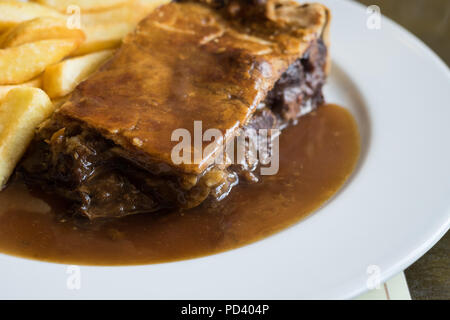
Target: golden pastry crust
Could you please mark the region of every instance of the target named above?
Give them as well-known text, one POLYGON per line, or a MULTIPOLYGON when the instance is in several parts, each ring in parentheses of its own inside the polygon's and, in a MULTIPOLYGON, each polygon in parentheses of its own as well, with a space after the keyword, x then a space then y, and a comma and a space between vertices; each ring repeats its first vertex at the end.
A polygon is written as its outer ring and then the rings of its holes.
POLYGON ((243 8, 227 6, 221 9, 197 2, 170 3, 156 10, 141 22, 133 33, 127 36, 123 45, 112 59, 86 81, 79 85, 69 101, 60 108, 56 116, 71 121, 78 121, 96 130, 119 145, 142 164, 149 161, 167 163, 181 172, 199 174, 213 161, 214 154, 205 154, 202 163, 174 165, 171 160, 171 150, 177 142, 171 142, 172 131, 179 128, 187 129, 193 134, 193 122, 201 119, 204 131, 210 128, 220 129, 228 140, 235 135, 237 129, 247 123, 257 106, 291 63, 303 56, 312 41, 322 38, 327 45, 328 37, 329 12, 327 8, 318 4, 301 5, 291 1, 284 1, 279 7, 272 1, 265 2, 259 15, 252 14, 252 19, 241 18, 243 8))

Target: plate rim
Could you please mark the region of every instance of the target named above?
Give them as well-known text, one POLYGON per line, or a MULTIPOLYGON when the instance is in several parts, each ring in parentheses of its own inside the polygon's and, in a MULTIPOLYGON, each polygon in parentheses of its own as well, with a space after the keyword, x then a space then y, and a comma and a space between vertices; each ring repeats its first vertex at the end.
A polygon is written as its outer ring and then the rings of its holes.
MULTIPOLYGON (((397 263, 393 265, 387 270, 383 271, 381 275, 381 281, 384 282, 400 271, 405 269, 412 264, 436 244, 450 229, 450 207, 447 211, 447 220, 439 229, 434 231, 433 236, 410 252, 400 255, 397 263)), ((448 79, 450 80, 450 70, 448 65, 431 49, 420 39, 402 26, 387 17, 383 15, 383 23, 390 25, 391 29, 400 34, 410 43, 420 50, 429 59, 447 74, 448 79)), ((0 263, 6 259, 11 259, 19 261, 24 261, 31 264, 35 263, 51 265, 67 266, 66 264, 34 260, 0 253, 0 263)), ((137 265, 135 266, 82 266, 82 268, 93 269, 107 269, 112 268, 116 270, 121 269, 120 271, 127 269, 144 268, 149 265, 137 265)), ((336 299, 348 298, 352 298, 368 290, 363 287, 358 287, 343 293, 336 299)), ((186 260, 156 264, 157 265, 172 265, 186 262, 190 263, 200 261, 207 259, 213 259, 218 254, 214 255, 186 260)), ((327 0, 327 2, 344 2, 350 5, 358 7, 361 9, 367 8, 362 4, 348 0, 327 0)), ((295 228, 298 223, 290 227, 279 232, 275 235, 279 234, 289 229, 295 228)), ((237 250, 243 249, 241 248, 228 251, 222 254, 231 254, 237 250)), ((255 243, 259 243, 274 236, 270 236, 255 243)), ((256 244, 254 243, 244 247, 248 248, 256 244)), ((300 223, 305 222, 303 219, 300 223)))

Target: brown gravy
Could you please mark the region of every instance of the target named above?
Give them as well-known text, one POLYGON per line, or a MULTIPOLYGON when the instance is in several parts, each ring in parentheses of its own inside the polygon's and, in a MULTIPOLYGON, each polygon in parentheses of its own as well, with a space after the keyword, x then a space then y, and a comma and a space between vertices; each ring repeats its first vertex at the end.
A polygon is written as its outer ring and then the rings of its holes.
POLYGON ((213 208, 205 205, 183 212, 179 211, 137 215, 111 221, 93 222, 64 217, 64 203, 28 190, 21 182, 14 182, 4 191, 0 193, 0 252, 28 258, 61 263, 91 265, 125 265, 158 263, 204 256, 239 247, 266 237, 295 223, 325 203, 344 183, 355 168, 360 153, 360 140, 356 123, 349 111, 334 105, 327 105, 300 119, 299 124, 284 131, 280 139, 280 170, 276 176, 263 176, 261 183, 237 186, 231 195, 213 208))

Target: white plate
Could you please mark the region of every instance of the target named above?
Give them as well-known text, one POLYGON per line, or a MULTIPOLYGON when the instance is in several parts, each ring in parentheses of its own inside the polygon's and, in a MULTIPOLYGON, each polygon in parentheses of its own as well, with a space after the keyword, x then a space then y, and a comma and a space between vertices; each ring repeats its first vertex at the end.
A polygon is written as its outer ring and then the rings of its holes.
POLYGON ((332 9, 334 18, 332 26, 332 52, 334 67, 327 90, 327 100, 349 107, 359 122, 363 139, 363 156, 357 170, 345 188, 322 209, 300 223, 271 237, 248 246, 213 256, 181 262, 135 267, 81 267, 81 290, 69 290, 66 285, 68 277, 67 266, 40 262, 0 255, 0 298, 103 298, 214 299, 351 298, 367 289, 366 282, 379 274, 382 282, 407 267, 434 245, 449 228, 450 212, 450 73, 448 67, 419 40, 383 16, 381 30, 369 30, 366 26, 367 14, 365 8, 352 2, 340 0, 321 0, 332 9))

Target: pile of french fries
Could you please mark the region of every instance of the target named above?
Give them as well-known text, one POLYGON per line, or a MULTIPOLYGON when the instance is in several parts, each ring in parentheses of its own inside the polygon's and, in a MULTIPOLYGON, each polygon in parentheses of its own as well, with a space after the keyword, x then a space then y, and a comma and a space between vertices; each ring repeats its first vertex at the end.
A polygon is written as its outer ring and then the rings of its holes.
POLYGON ((0 190, 4 187, 32 139, 36 129, 66 99, 79 83, 86 79, 108 59, 120 45, 125 35, 134 29, 138 22, 158 6, 170 0, 36 0, 30 1, 8 0, 0 0, 0 190))

